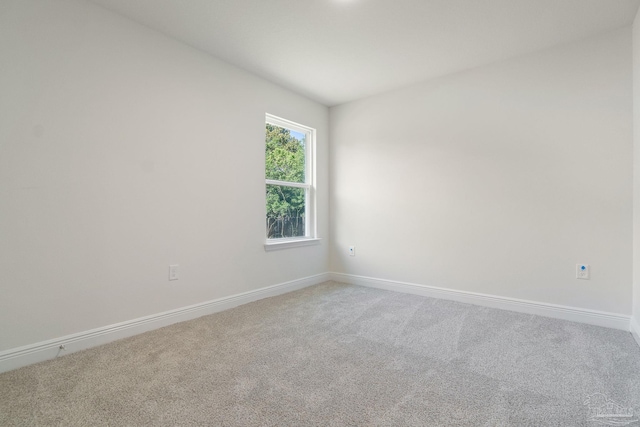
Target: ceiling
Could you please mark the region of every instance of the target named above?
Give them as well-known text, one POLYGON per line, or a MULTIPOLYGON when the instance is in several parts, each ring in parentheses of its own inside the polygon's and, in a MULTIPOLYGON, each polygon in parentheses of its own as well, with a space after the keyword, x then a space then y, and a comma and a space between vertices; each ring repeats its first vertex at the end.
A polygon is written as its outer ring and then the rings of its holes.
POLYGON ((410 84, 613 30, 631 24, 639 5, 640 0, 90 0, 109 9, 260 76, 329 106, 339 104, 410 84))

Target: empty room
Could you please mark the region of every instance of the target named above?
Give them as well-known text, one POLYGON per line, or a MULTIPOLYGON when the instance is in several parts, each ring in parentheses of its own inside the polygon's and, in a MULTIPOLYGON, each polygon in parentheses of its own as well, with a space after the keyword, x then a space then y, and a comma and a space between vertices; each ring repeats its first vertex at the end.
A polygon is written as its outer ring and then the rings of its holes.
POLYGON ((0 0, 0 426, 640 426, 640 0, 0 0))

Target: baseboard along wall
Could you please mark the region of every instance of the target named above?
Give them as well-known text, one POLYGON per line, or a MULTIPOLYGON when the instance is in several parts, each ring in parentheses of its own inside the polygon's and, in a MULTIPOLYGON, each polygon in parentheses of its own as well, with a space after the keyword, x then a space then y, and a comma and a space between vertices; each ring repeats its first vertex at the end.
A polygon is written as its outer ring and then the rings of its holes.
POLYGON ((127 321, 21 347, 0 352, 0 373, 15 369, 107 343, 180 322, 219 312, 262 299, 290 292, 330 280, 329 273, 323 273, 230 296, 127 321))
POLYGON ((0 352, 0 373, 15 369, 107 343, 180 322, 219 312, 261 299, 279 295, 331 280, 344 283, 461 302, 471 304, 577 322, 621 330, 630 331, 640 347, 640 326, 637 319, 625 315, 490 295, 397 281, 340 273, 332 272, 315 275, 222 298, 87 331, 0 352))
POLYGON ((634 338, 639 346, 640 346, 640 319, 638 319, 634 317, 632 317, 630 321, 630 330, 634 338))
POLYGON ((330 273, 331 279, 339 282, 424 296, 455 301, 482 306, 530 314, 583 323, 626 331, 630 331, 631 316, 545 303, 450 289, 418 284, 334 272, 330 273))

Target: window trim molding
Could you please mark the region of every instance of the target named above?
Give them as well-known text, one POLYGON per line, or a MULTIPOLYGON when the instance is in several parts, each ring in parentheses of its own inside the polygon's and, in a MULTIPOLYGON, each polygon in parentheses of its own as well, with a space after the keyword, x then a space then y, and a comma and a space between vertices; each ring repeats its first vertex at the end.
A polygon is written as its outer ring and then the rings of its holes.
POLYGON ((275 180, 265 179, 265 185, 278 185, 305 189, 307 195, 306 202, 305 235, 300 237, 270 239, 266 237, 264 246, 266 251, 318 244, 321 240, 318 235, 317 228, 316 185, 316 169, 315 165, 316 143, 316 129, 267 113, 265 113, 265 123, 289 129, 306 135, 307 139, 305 145, 305 183, 299 183, 275 180))

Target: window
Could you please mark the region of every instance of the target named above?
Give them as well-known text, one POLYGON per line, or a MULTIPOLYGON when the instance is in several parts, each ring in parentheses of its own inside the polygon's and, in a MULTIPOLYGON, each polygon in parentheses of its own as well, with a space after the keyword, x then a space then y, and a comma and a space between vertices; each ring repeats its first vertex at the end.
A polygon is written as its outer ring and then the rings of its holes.
POLYGON ((317 243, 315 225, 314 158, 315 129, 301 125, 267 114, 265 129, 266 226, 266 234, 267 240, 265 246, 267 250, 317 243))

